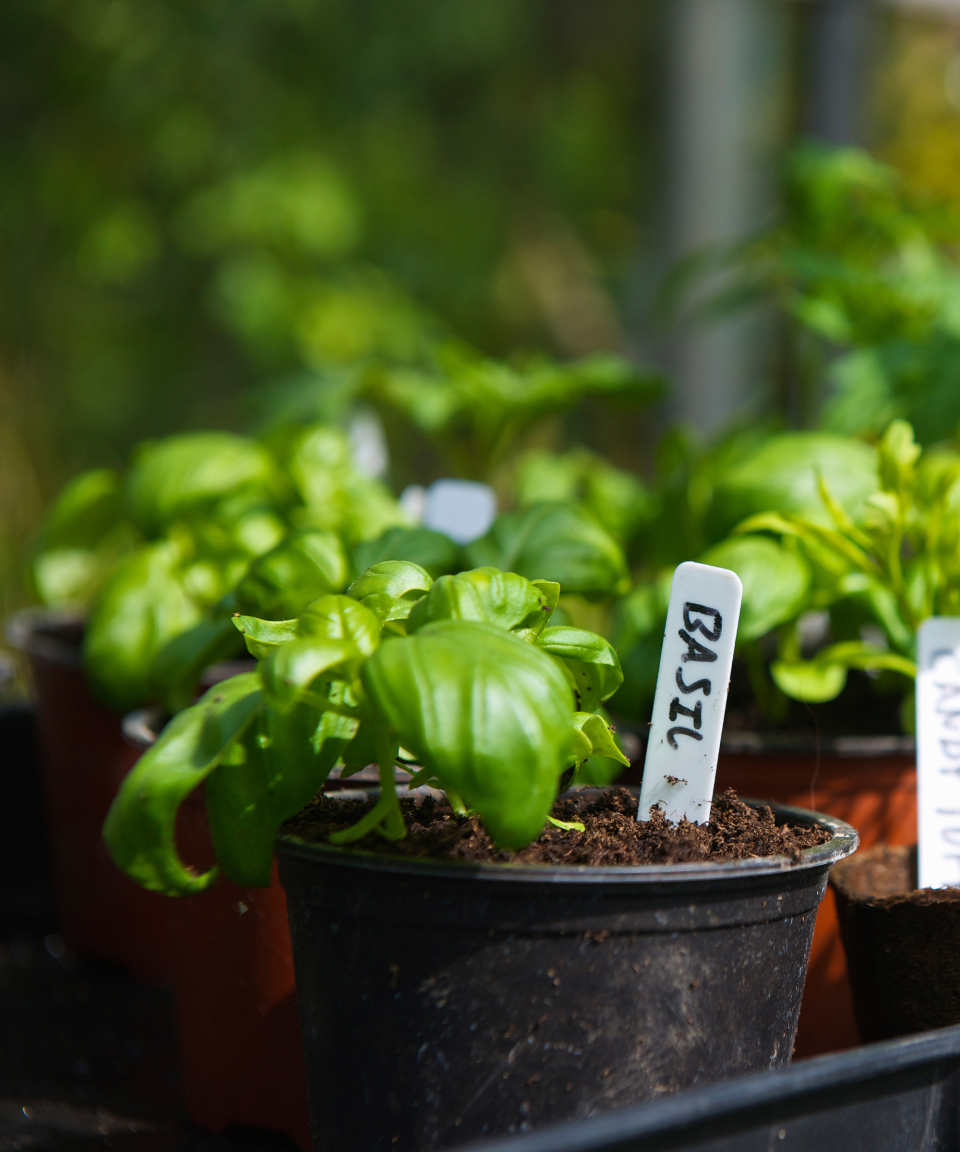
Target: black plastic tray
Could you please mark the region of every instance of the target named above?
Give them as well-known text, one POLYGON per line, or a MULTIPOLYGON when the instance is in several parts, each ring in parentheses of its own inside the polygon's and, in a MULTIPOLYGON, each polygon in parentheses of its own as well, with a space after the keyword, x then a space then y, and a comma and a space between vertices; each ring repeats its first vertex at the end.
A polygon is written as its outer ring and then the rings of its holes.
POLYGON ((670 1149, 694 1152, 891 1152, 935 1152, 960 1149, 960 1025, 809 1060, 790 1067, 721 1083, 645 1104, 495 1142, 470 1147, 487 1152, 651 1152, 670 1149))

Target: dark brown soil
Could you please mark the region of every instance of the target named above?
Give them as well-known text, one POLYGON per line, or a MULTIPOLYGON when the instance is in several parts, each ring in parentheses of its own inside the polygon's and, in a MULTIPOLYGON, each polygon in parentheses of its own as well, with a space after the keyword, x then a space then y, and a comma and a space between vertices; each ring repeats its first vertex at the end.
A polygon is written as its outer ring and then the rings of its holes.
POLYGON ((934 904, 960 903, 960 888, 917 889, 917 869, 916 846, 883 846, 859 852, 839 866, 835 875, 831 875, 831 884, 842 891, 849 902, 867 902, 873 905, 889 907, 900 903, 909 903, 920 907, 934 904))
MULTIPOLYGON (((430 795, 400 798, 409 835, 393 844, 374 834, 352 845, 364 850, 388 854, 472 862, 521 862, 526 864, 612 866, 730 860, 783 854, 798 860, 802 849, 829 841, 831 834, 826 829, 778 825, 770 807, 752 808, 740 801, 731 789, 713 801, 710 823, 702 826, 684 820, 675 824, 658 814, 650 821, 636 821, 637 799, 626 788, 613 787, 599 794, 594 791, 569 794, 557 800, 552 814, 558 820, 584 823, 584 832, 548 827, 535 842, 516 853, 498 849, 476 817, 458 818, 447 804, 430 795)), ((308 842, 324 842, 332 832, 352 826, 374 801, 337 801, 322 794, 281 829, 308 842)))

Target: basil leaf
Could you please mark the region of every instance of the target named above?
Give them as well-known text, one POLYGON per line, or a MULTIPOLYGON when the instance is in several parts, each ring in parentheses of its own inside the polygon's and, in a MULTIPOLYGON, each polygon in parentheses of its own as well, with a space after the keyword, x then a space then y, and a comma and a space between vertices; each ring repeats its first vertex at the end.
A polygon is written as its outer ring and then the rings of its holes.
POLYGON ((743 585, 743 597, 737 637, 738 642, 747 642, 763 636, 779 625, 800 615, 807 606, 811 590, 811 568, 795 549, 790 549, 768 537, 742 536, 726 540, 710 549, 701 557, 701 562, 734 571, 740 578, 743 585))
POLYGON ((297 634, 302 637, 351 640, 363 656, 370 656, 380 642, 381 624, 375 613, 359 602, 347 596, 339 595, 329 595, 314 601, 301 615, 297 623, 297 634))
POLYGON ((574 734, 571 761, 578 763, 592 756, 600 756, 614 760, 625 766, 629 766, 629 761, 615 742, 613 730, 599 714, 578 711, 574 714, 573 721, 574 734))
POLYGON ((601 702, 613 695, 623 683, 623 675, 617 653, 609 642, 595 633, 567 626, 554 626, 544 630, 537 641, 537 646, 562 660, 570 671, 584 712, 594 712, 601 702))
POLYGON ((259 664, 266 700, 274 707, 284 712, 289 711, 318 678, 355 680, 363 656, 355 644, 347 640, 318 637, 297 639, 275 649, 259 664))
POLYGON ((377 539, 360 544, 354 550, 354 560, 356 569, 361 572, 382 561, 406 561, 414 563, 428 572, 433 579, 445 574, 454 573, 462 567, 460 547, 443 533, 424 528, 404 528, 395 526, 389 529, 377 539))
POLYGON ((205 783, 205 798, 215 856, 227 877, 240 886, 268 886, 271 878, 275 835, 281 823, 301 810, 317 794, 332 767, 317 755, 311 742, 320 718, 316 708, 301 704, 284 713, 269 707, 260 710, 238 744, 224 757, 205 783))
POLYGON ((490 625, 471 621, 450 620, 427 625, 410 637, 393 639, 383 644, 363 667, 362 681, 372 702, 387 719, 402 746, 410 750, 424 767, 430 769, 443 787, 455 790, 479 813, 495 842, 509 848, 520 848, 539 834, 549 813, 572 742, 572 697, 564 675, 550 656, 516 637, 490 625))
POLYGON ((771 437, 726 467, 718 477, 707 522, 714 540, 720 538, 746 517, 771 510, 802 515, 825 527, 835 526, 820 492, 820 477, 843 507, 856 519, 868 497, 879 488, 877 451, 862 441, 826 433, 790 432, 771 437))
POLYGON ((361 603, 379 617, 384 623, 406 621, 414 605, 432 586, 433 580, 425 570, 417 565, 406 561, 385 561, 374 565, 358 577, 347 590, 347 595, 361 603))
POLYGON ((182 712, 170 722, 153 745, 141 757, 122 783, 104 822, 103 836, 113 862, 126 874, 147 889, 170 895, 187 895, 209 889, 217 875, 216 867, 199 876, 181 862, 176 851, 175 828, 177 809, 187 795, 209 777, 227 751, 242 734, 262 706, 259 678, 254 672, 232 678, 210 689, 198 703, 182 712))
POLYGON ((542 579, 558 582, 565 594, 576 593, 589 597, 603 597, 628 588, 629 580, 625 558, 621 548, 609 533, 587 514, 573 505, 558 503, 543 503, 498 517, 488 535, 466 547, 467 560, 474 567, 489 566, 522 575, 531 580, 542 579))
POLYGON ((788 696, 811 703, 822 703, 837 697, 846 685, 847 669, 843 664, 816 660, 791 662, 776 660, 770 666, 771 676, 779 688, 788 696))
POLYGON ((157 654, 152 671, 154 693, 171 713, 176 713, 192 703, 202 674, 211 665, 240 655, 242 651, 241 642, 231 618, 216 620, 202 620, 191 628, 168 641, 157 654))
POLYGON ((408 624, 409 634, 437 620, 454 619, 481 621, 514 633, 524 639, 533 641, 543 629, 555 606, 544 590, 522 576, 486 567, 459 574, 440 577, 411 611, 408 624))
POLYGON ((288 619, 298 616, 312 601, 325 594, 342 590, 348 578, 349 564, 343 545, 338 537, 330 532, 316 530, 291 533, 276 547, 255 561, 239 584, 233 599, 235 608, 242 614, 272 619, 288 619))
POLYGON ((280 645, 298 638, 297 620, 272 621, 236 614, 231 619, 232 626, 242 634, 248 650, 256 659, 261 660, 265 658, 280 645))
POLYGON ((93 606, 84 639, 84 667, 94 691, 115 709, 122 712, 142 705, 151 698, 151 671, 158 652, 174 637, 198 624, 204 613, 196 600, 187 593, 180 579, 181 555, 179 548, 171 542, 161 542, 144 547, 122 561, 104 585, 93 606))
POLYGON ((269 501, 278 498, 282 491, 280 476, 271 454, 256 440, 224 432, 196 432, 145 443, 138 450, 126 481, 126 502, 132 519, 146 536, 159 536, 174 520, 212 507, 221 498, 243 492, 269 501))

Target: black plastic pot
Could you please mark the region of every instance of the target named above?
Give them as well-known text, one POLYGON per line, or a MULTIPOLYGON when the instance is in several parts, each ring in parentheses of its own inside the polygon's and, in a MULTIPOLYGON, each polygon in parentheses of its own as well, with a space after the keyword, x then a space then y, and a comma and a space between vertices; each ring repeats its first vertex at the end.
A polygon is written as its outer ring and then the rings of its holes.
POLYGON ((812 1059, 796 1065, 713 1086, 573 1124, 559 1125, 525 1136, 472 1147, 474 1152, 615 1152, 855 1152, 942 1152, 960 1147, 960 1025, 911 1038, 866 1046, 849 1052, 812 1059))
POLYGON ((379 856, 281 837, 277 843, 281 881, 287 892, 315 1148, 328 1152, 385 1149, 418 1152, 592 1114, 705 1083, 785 1064, 791 1055, 815 916, 831 864, 854 851, 858 837, 848 824, 798 809, 775 807, 779 815, 798 823, 818 822, 835 833, 828 843, 806 851, 796 865, 783 857, 705 864, 620 868, 460 865, 379 856))

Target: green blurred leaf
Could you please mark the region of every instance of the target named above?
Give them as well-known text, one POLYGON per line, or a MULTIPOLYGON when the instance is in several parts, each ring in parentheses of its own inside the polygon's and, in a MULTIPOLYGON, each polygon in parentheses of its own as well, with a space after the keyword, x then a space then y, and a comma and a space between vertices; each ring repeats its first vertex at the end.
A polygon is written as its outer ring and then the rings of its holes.
POLYGON ((157 653, 151 672, 152 691, 170 713, 176 713, 193 702, 203 672, 216 663, 239 656, 242 651, 241 642, 231 620, 202 620, 191 628, 167 641, 157 653))
POLYGON ((460 547, 444 534, 425 528, 405 528, 396 526, 389 529, 378 538, 358 545, 354 550, 355 567, 360 573, 383 561, 405 561, 413 563, 427 571, 433 579, 458 571, 462 567, 460 547))
POLYGON ((325 594, 342 591, 348 578, 349 564, 342 542, 334 533, 316 530, 292 532, 280 544, 254 562, 237 587, 233 601, 240 614, 275 619, 286 619, 296 617, 314 600, 325 594))
POLYGON ((708 550, 700 559, 702 563, 735 571, 743 585, 743 596, 737 638, 740 643, 757 639, 782 624, 799 616, 809 605, 811 578, 809 565, 798 553, 767 537, 742 536, 726 540, 708 550))
POLYGON ((603 597, 626 589, 629 580, 625 558, 618 544, 596 521, 572 505, 557 503, 544 503, 520 511, 498 516, 488 535, 466 547, 467 560, 474 568, 488 566, 523 575, 529 580, 544 579, 560 584, 564 594, 578 593, 588 597, 603 597))

